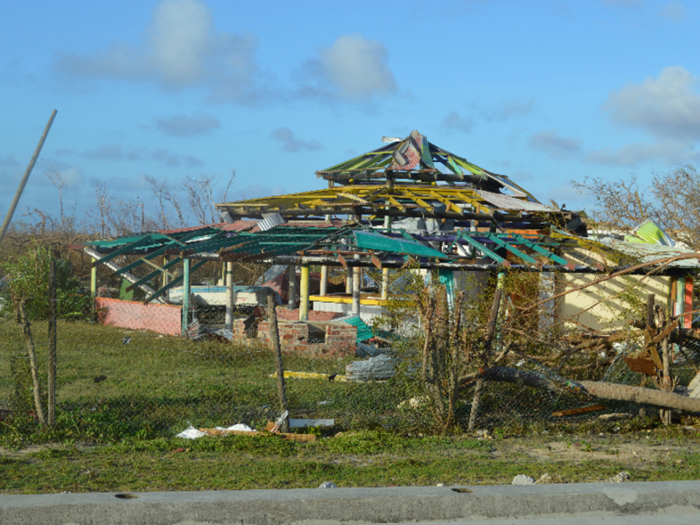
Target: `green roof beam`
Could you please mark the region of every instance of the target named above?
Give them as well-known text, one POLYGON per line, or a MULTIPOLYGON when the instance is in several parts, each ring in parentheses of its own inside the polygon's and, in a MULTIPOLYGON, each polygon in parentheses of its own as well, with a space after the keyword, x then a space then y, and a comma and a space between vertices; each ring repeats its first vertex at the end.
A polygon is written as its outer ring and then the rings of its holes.
POLYGON ((152 237, 150 234, 142 237, 138 240, 122 247, 110 253, 105 255, 99 259, 94 261, 91 266, 96 267, 100 264, 107 262, 112 259, 118 256, 128 252, 132 250, 146 245, 152 242, 152 237))
POLYGON ((537 265, 537 261, 529 255, 519 250, 512 245, 502 239, 496 235, 487 235, 490 239, 515 255, 526 262, 537 265))
POLYGON ((486 247, 474 239, 467 235, 465 235, 460 232, 461 239, 500 264, 507 267, 511 267, 511 263, 502 257, 486 247))
MULTIPOLYGON (((180 283, 183 279, 184 275, 180 275, 162 287, 153 294, 145 299, 142 304, 147 304, 159 297, 169 290, 171 288, 180 283)), ((207 260, 203 260, 198 262, 190 268, 190 274, 191 274, 200 267, 207 262, 207 260)))

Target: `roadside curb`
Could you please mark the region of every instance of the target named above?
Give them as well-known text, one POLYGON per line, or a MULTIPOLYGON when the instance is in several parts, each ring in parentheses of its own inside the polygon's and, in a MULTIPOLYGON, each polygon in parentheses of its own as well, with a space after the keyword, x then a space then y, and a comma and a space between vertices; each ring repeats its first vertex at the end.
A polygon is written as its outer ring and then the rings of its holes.
POLYGON ((452 487, 410 487, 176 492, 135 493, 126 498, 114 493, 19 495, 0 495, 0 521, 3 525, 86 524, 116 525, 233 524, 267 525, 307 523, 392 523, 408 521, 431 521, 457 519, 554 518, 574 515, 581 516, 656 515, 665 514, 700 514, 700 481, 675 482, 563 484, 528 486, 483 486, 459 487, 466 490, 458 492, 452 487))

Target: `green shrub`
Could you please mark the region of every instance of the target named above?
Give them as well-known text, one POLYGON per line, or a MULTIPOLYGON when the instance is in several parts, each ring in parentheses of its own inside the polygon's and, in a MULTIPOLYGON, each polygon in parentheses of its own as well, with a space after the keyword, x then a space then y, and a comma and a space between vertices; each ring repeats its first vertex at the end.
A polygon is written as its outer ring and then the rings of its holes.
MULTIPOLYGON (((13 263, 7 263, 2 266, 5 284, 0 288, 0 302, 15 309, 21 300, 26 299, 25 310, 30 320, 40 320, 49 318, 49 307, 48 290, 50 263, 52 256, 50 250, 39 246, 35 251, 21 256, 13 263)), ((70 262, 56 259, 56 286, 57 314, 58 318, 67 320, 86 319, 91 315, 91 298, 82 292, 78 280, 71 276, 70 262)))

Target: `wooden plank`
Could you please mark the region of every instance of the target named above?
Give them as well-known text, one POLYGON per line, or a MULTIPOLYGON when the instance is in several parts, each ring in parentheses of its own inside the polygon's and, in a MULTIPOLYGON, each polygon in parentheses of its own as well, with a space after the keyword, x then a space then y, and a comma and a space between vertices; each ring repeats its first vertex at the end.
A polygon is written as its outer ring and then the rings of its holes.
POLYGON ((606 409, 601 405, 594 405, 592 406, 584 407, 553 412, 552 415, 554 417, 563 417, 577 415, 606 409))

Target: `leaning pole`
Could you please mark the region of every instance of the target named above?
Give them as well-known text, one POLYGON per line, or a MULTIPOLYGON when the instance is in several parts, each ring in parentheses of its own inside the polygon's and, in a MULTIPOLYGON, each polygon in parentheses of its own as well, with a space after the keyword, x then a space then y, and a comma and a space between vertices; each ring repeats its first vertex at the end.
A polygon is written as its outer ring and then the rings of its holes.
POLYGON ((57 112, 54 108, 34 153, 25 172, 3 223, 0 229, 0 245, 11 222, 13 216, 30 175, 43 146, 57 112))

